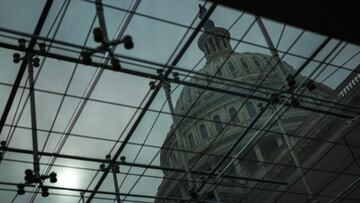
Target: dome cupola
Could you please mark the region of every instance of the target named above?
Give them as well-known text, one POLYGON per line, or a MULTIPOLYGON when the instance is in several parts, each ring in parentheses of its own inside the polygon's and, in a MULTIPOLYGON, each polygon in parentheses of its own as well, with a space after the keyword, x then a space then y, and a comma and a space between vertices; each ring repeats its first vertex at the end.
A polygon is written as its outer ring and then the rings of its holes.
POLYGON ((231 51, 232 49, 230 43, 230 35, 229 33, 226 29, 218 27, 212 27, 205 31, 200 37, 198 41, 198 46, 202 52, 204 52, 205 56, 208 58, 217 54, 226 51, 231 51))
MULTIPOLYGON (((198 42, 198 46, 200 49, 205 55, 208 60, 210 57, 222 52, 227 51, 231 51, 232 49, 230 43, 230 33, 226 29, 219 27, 215 27, 214 22, 211 20, 207 20, 207 21, 203 27, 204 28, 204 32, 199 38, 198 42)), ((203 19, 206 14, 206 10, 203 6, 199 5, 200 9, 199 14, 199 19, 203 19)))

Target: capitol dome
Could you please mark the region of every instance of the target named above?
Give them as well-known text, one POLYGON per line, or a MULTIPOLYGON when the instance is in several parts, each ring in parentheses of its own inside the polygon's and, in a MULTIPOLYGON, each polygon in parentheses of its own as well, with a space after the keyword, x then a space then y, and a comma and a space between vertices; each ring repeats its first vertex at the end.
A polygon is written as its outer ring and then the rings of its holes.
MULTIPOLYGON (((224 155, 244 129, 258 113, 258 107, 259 101, 251 100, 241 97, 185 86, 175 104, 174 113, 182 115, 188 113, 186 119, 180 122, 181 118, 175 120, 163 144, 160 156, 161 166, 184 169, 184 164, 191 166, 194 170, 205 171, 218 163, 219 157, 204 156, 200 158, 196 152, 201 153, 205 151, 215 155, 224 155), (223 133, 223 129, 228 122, 232 123, 223 133), (183 151, 190 151, 193 153, 183 153, 183 151)), ((210 85, 216 80, 224 82, 223 78, 235 81, 239 81, 255 85, 266 76, 266 79, 262 85, 276 89, 280 89, 284 84, 284 76, 295 74, 295 68, 284 62, 278 62, 271 56, 260 53, 235 53, 230 44, 230 34, 226 29, 215 27, 210 27, 199 37, 198 46, 206 57, 206 63, 199 73, 217 77, 210 85)), ((249 159, 265 159, 284 147, 284 142, 281 136, 264 134, 264 140, 265 144, 261 142, 247 155, 249 159)), ((295 108, 291 108, 282 118, 283 126, 289 134, 294 131, 312 114, 307 111, 302 111, 295 108)), ((190 186, 185 182, 168 181, 164 179, 158 190, 158 196, 180 196, 179 187, 184 194, 190 186)), ((316 97, 324 97, 332 90, 324 85, 318 85, 316 97)), ((222 192, 223 199, 234 198, 241 194, 241 191, 222 192)), ((252 129, 234 151, 239 151, 256 131, 252 129)), ((260 127, 265 122, 272 112, 267 112, 258 121, 254 127, 260 127)), ((172 178, 182 178, 178 173, 172 173, 164 170, 165 177, 172 178)), ((253 167, 251 163, 246 163, 240 168, 247 168, 248 173, 252 173, 253 167)), ((208 81, 191 78, 191 82, 209 85, 208 81)), ((240 171, 235 167, 228 174, 239 175, 240 171)), ((268 96, 256 91, 255 95, 268 96)), ((225 84, 214 84, 220 88, 225 84)), ((271 130, 280 131, 277 126, 271 130)), ((241 176, 248 176, 242 170, 241 176)), ((247 90, 243 90, 246 94, 251 93, 247 90)), ((227 90, 232 88, 226 85, 227 90)), ((199 178, 194 175, 194 179, 199 178)))
MULTIPOLYGON (((221 78, 225 78, 238 81, 246 82, 252 84, 256 84, 257 81, 266 74, 266 71, 270 71, 271 73, 264 83, 271 82, 271 87, 276 88, 281 87, 284 83, 284 81, 279 81, 279 77, 281 77, 279 69, 283 68, 286 70, 281 70, 282 74, 286 74, 286 75, 295 73, 295 69, 283 61, 280 67, 279 62, 271 56, 260 53, 238 53, 233 50, 230 44, 230 34, 226 29, 217 27, 211 27, 206 30, 206 32, 201 35, 198 41, 198 47, 203 52, 206 57, 206 63, 204 67, 198 71, 201 74, 205 74, 209 76, 214 76, 221 78), (276 84, 270 79, 275 77, 280 83, 276 84), (274 69, 273 72, 269 70, 274 69)), ((180 97, 177 101, 175 111, 177 113, 182 113, 197 96, 200 92, 200 90, 196 88, 185 86, 182 91, 180 97)), ((197 83, 205 83, 203 82, 193 78, 189 81, 197 83)))
MULTIPOLYGON (((211 56, 212 60, 208 60, 205 66, 197 72, 211 76, 215 75, 220 78, 223 78, 240 81, 255 85, 258 79, 264 75, 266 70, 273 68, 276 64, 275 60, 271 56, 259 53, 239 53, 228 51, 222 51, 217 57, 211 56)), ((182 91, 176 105, 175 111, 178 113, 182 113, 188 104, 192 102, 198 95, 200 91, 196 88, 185 86, 182 91)), ((286 73, 291 74, 295 72, 295 70, 291 66, 286 63, 282 62, 282 66, 286 68, 286 73)), ((274 71, 274 73, 271 73, 270 77, 280 77, 279 71, 274 71)), ((272 87, 275 88, 284 84, 284 80, 279 82, 281 83, 277 84, 272 83, 272 87)), ((192 82, 199 83, 203 82, 193 78, 189 80, 192 82)), ((266 84, 269 80, 265 81, 265 85, 266 84)), ((215 78, 214 81, 218 81, 215 78)))

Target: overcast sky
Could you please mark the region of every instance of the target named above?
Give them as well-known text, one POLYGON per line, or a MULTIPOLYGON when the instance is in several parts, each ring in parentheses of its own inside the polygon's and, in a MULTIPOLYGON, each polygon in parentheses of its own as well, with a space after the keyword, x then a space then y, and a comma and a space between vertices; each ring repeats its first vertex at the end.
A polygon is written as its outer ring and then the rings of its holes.
MULTIPOLYGON (((186 32, 186 28, 135 15, 124 33, 132 36, 135 46, 132 50, 125 50, 122 46, 116 49, 117 53, 161 63, 166 63, 177 45, 186 32)), ((117 140, 136 109, 88 101, 71 133, 117 140)), ((104 71, 90 98, 130 105, 135 107, 140 104, 149 89, 149 80, 110 71, 104 71)), ((32 33, 44 4, 45 0, 24 1, 20 0, 0 0, 0 27, 32 33)), ((80 45, 83 44, 95 13, 95 5, 79 0, 72 0, 58 31, 56 39, 80 45)), ((193 0, 178 1, 174 0, 142 0, 137 10, 140 13, 164 19, 188 26, 197 16, 199 1, 193 0)), ((60 93, 64 93, 75 64, 47 58, 36 82, 36 88, 60 93)), ((136 143, 161 146, 172 122, 170 116, 162 114, 151 131, 157 113, 148 112, 134 134, 130 141, 136 143)), ((113 142, 93 140, 70 136, 60 153, 90 157, 103 158, 113 146, 113 142)), ((0 112, 2 112, 11 88, 8 84, 13 84, 20 64, 14 64, 11 57, 14 52, 10 50, 0 49, 0 112)), ((58 95, 36 92, 38 129, 49 130, 61 101, 62 97, 58 95)), ((54 167, 53 170, 59 174, 59 181, 56 186, 80 188, 86 188, 95 172, 91 171, 54 167)), ((82 97, 96 70, 95 68, 78 65, 67 94, 82 97)), ((311 32, 306 32, 289 52, 307 57, 321 44, 325 37, 311 32)), ((0 181, 19 183, 23 181, 23 176, 25 168, 32 168, 31 164, 16 163, 4 161, 0 165, 0 181)), ((75 98, 66 97, 62 105, 52 131, 64 132, 67 125, 80 100, 75 98)), ((158 149, 145 147, 140 151, 140 147, 136 145, 127 145, 122 155, 126 156, 129 162, 134 161, 138 151, 140 154, 135 162, 148 164, 158 153, 158 149)), ((216 26, 228 29, 241 14, 241 12, 218 6, 211 17, 216 26)), ((178 64, 182 68, 191 69, 204 56, 197 46, 198 35, 178 64)), ((109 37, 114 38, 118 27, 127 14, 121 11, 104 8, 109 37)), ((135 194, 155 195, 162 179, 142 178, 131 192, 135 194)), ((31 131, 27 129, 16 129, 9 146, 18 148, 31 149, 31 131)), ((246 14, 229 30, 233 39, 240 39, 254 19, 252 15, 246 14)), ((285 52, 302 30, 287 25, 278 49, 285 52)), ((336 65, 341 65, 354 54, 360 50, 358 46, 348 44, 332 63, 336 65)), ((244 38, 245 41, 267 46, 259 27, 255 24, 244 38)), ((265 25, 274 43, 277 45, 283 24, 264 19, 265 25)), ((41 35, 46 37, 63 1, 59 0, 54 3, 41 35)), ((333 89, 351 72, 340 69, 324 83, 333 89)), ((97 169, 99 164, 57 159, 56 164, 97 169)), ((45 199, 39 195, 36 202, 77 202, 78 198, 74 197, 51 196, 45 199)), ((255 52, 270 54, 269 50, 242 43, 236 48, 236 52, 255 52)), ((53 152, 62 134, 57 133, 52 133, 44 151, 53 152)), ((133 1, 127 0, 104 0, 105 4, 128 9, 133 1)), ((31 127, 28 103, 17 125, 25 127, 31 127)), ((304 59, 288 55, 283 59, 296 69, 303 63, 304 59)), ((165 100, 165 94, 161 91, 150 108, 160 110, 165 100)), ((138 177, 128 176, 120 190, 127 193, 138 177)), ((12 122, 22 89, 20 88, 8 117, 7 124, 12 122)), ((7 152, 5 158, 31 161, 32 157, 7 152)), ((320 61, 335 45, 338 40, 332 40, 317 57, 320 61)), ((0 191, 1 202, 10 202, 16 193, 0 191)), ((108 176, 100 190, 113 191, 112 176, 108 176)), ((360 57, 358 56, 344 66, 353 70, 359 63, 360 57)), ((316 80, 320 81, 337 68, 329 66, 316 80)), ((41 149, 48 133, 39 132, 39 144, 41 149)), ((317 64, 315 62, 303 71, 302 75, 308 75, 317 64)), ((29 196, 29 192, 19 197, 14 202, 25 202, 29 196)), ((8 135, 9 127, 5 127, 0 137, 3 141, 8 135)), ((177 100, 182 88, 181 86, 173 95, 173 103, 177 100)), ((163 176, 161 171, 150 171, 145 174, 163 176)), ((0 37, 1 42, 15 43, 15 41, 0 37)), ((91 37, 87 46, 92 47, 96 46, 91 37)), ((150 71, 134 66, 126 67, 144 71, 150 71)), ((131 173, 142 173, 141 169, 132 169, 131 173)), ((152 164, 159 165, 159 160, 157 156, 152 164)), ((197 69, 198 71, 206 62, 202 61, 197 69)), ((51 50, 63 54, 70 54, 59 50, 51 50)), ((124 179, 124 175, 118 175, 119 181, 124 179)), ((40 161, 46 163, 48 159, 43 157, 40 161)), ((197 19, 193 28, 201 21, 197 19)), ((26 73, 21 84, 25 84, 26 73)), ((66 192, 68 194, 78 195, 78 193, 66 192)), ((236 41, 230 41, 235 47, 236 41)), ((106 202, 97 199, 95 202, 106 202)), ((169 111, 166 106, 163 111, 169 111)), ((20 109, 24 105, 21 101, 20 109)), ((49 36, 53 36, 53 30, 49 36)), ((123 172, 128 168, 122 168, 123 172)))

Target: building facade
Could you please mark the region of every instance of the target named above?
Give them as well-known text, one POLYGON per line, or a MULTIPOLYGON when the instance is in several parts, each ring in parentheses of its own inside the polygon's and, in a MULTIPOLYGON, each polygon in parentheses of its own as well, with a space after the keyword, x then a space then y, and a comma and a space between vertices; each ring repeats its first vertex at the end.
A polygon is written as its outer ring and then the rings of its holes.
MULTIPOLYGON (((210 91, 185 86, 182 91, 173 111, 177 114, 187 114, 187 119, 173 118, 173 124, 164 142, 160 160, 161 166, 196 171, 209 172, 229 149, 242 132, 258 114, 262 102, 210 91), (191 150, 196 153, 186 153, 191 150)), ((329 177, 308 177, 303 169, 299 170, 296 165, 305 166, 313 164, 322 153, 333 145, 308 139, 302 140, 301 136, 307 136, 314 139, 338 140, 349 127, 345 120, 331 117, 325 117, 321 114, 289 107, 277 122, 275 118, 267 124, 270 132, 258 134, 261 140, 247 147, 240 159, 236 160, 225 175, 237 177, 261 178, 266 174, 266 179, 290 183, 297 180, 303 185, 300 190, 306 195, 299 195, 299 201, 290 202, 317 201, 317 197, 310 195, 317 192, 317 187, 320 183, 312 183, 317 178, 325 184, 329 177), (275 166, 270 162, 278 162, 294 167, 285 167, 275 166), (289 147, 294 147, 293 154, 289 153, 289 147)), ((197 44, 206 57, 206 64, 199 72, 220 77, 234 81, 256 84, 264 78, 262 86, 280 90, 286 83, 285 76, 294 74, 294 68, 284 62, 275 60, 273 56, 257 53, 235 53, 230 44, 230 34, 226 29, 212 26, 206 28, 206 32, 201 35, 197 44)), ((259 183, 233 178, 224 178, 221 184, 230 186, 218 186, 213 192, 214 196, 202 198, 222 202, 273 202, 277 197, 278 193, 250 189, 259 183)), ((164 171, 164 179, 158 189, 158 197, 175 197, 191 199, 189 190, 196 189, 204 178, 203 175, 195 174, 184 176, 183 173, 164 171)), ((307 96, 336 101, 345 96, 349 91, 346 85, 341 86, 335 91, 324 85, 316 83, 317 88, 314 92, 306 91, 302 93, 307 96)), ((245 144, 255 135, 257 131, 272 115, 273 110, 269 109, 260 118, 234 151, 237 152, 243 149, 245 144)), ((216 82, 224 81, 215 77, 210 84, 206 81, 192 78, 191 82, 238 90, 240 89, 216 82)), ((319 109, 324 108, 311 98, 307 98, 307 106, 319 109)), ((281 190, 283 186, 272 184, 267 184, 262 187, 273 190, 281 190)), ((351 87, 355 87, 359 80, 359 75, 352 75, 350 81, 351 87)), ((268 94, 256 91, 253 95, 264 96, 269 96, 268 94)), ((299 84, 306 79, 304 76, 298 76, 297 80, 299 84)), ((339 153, 339 159, 350 159, 339 153)), ((285 195, 279 202, 288 202, 285 195)), ((243 89, 244 93, 251 94, 251 90, 243 89)), ((356 126, 357 119, 351 125, 356 126)), ((164 202, 158 198, 155 202, 164 202)), ((201 190, 197 195, 204 195, 201 190)), ((203 192, 210 188, 205 186, 203 192)), ((354 96, 353 100, 359 101, 354 96)), ((355 101, 345 101, 350 103, 355 101)))

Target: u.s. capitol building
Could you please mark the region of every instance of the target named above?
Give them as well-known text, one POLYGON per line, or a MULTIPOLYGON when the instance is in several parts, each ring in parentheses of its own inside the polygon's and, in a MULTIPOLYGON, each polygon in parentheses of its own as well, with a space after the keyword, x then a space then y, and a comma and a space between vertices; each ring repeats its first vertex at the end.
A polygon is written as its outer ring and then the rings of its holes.
MULTIPOLYGON (((244 145, 257 133, 260 128, 272 115, 274 109, 269 108, 260 118, 235 149, 233 155, 240 151, 245 150, 240 159, 235 160, 225 174, 229 177, 245 177, 261 179, 267 174, 264 179, 284 182, 290 184, 297 181, 296 185, 290 189, 295 195, 284 194, 277 202, 296 202, 317 201, 321 198, 314 195, 334 174, 324 174, 317 176, 306 172, 308 167, 316 162, 317 158, 333 145, 322 142, 315 142, 316 138, 337 141, 349 127, 344 119, 333 117, 322 118, 322 114, 291 107, 284 107, 288 109, 279 119, 273 118, 264 129, 271 125, 270 132, 261 132, 257 137, 262 139, 257 143, 257 139, 244 150, 244 145), (301 136, 312 138, 302 140, 301 136), (294 148, 289 154, 289 147, 294 148), (275 165, 271 162, 281 163, 275 165)), ((244 130, 259 113, 260 102, 237 96, 185 86, 182 91, 173 111, 174 114, 185 114, 191 108, 185 119, 173 115, 173 124, 163 144, 160 158, 161 166, 165 167, 196 171, 205 173, 211 171, 244 130), (190 150, 196 153, 185 153, 190 150)), ((295 74, 295 69, 285 62, 280 62, 271 56, 259 53, 235 53, 230 44, 230 33, 225 29, 213 26, 206 27, 206 31, 201 35, 198 41, 198 46, 206 57, 206 65, 198 72, 256 85, 263 79, 262 87, 269 87, 280 90, 286 83, 285 76, 295 74)), ((264 183, 238 178, 221 178, 221 184, 212 190, 211 185, 207 185, 197 192, 199 199, 217 202, 269 202, 274 202, 281 193, 276 191, 285 190, 288 186, 264 183), (206 196, 208 190, 214 194, 206 196), (255 186, 261 189, 250 189, 255 186)), ((203 180, 205 176, 200 173, 181 173, 164 170, 164 179, 158 189, 157 197, 169 197, 185 199, 192 199, 189 190, 196 190, 203 180)), ((316 98, 336 100, 344 95, 334 93, 342 90, 333 90, 323 84, 315 83, 317 88, 313 91, 306 90, 302 94, 316 98)), ((252 94, 251 87, 247 90, 219 83, 227 81, 214 78, 210 84, 220 88, 233 89, 248 94, 252 94)), ((343 164, 350 161, 349 156, 339 153, 333 158, 343 164)), ((322 109, 317 100, 308 98, 307 107, 322 109)), ((192 78, 191 82, 209 85, 208 81, 202 81, 192 78)), ((154 202, 178 202, 175 200, 163 200, 159 198, 154 202)), ((264 96, 269 96, 260 91, 255 91, 253 95, 264 96)), ((295 79, 300 83, 305 80, 305 76, 299 76, 295 79)), ((334 193, 341 192, 339 187, 334 193)), ((224 166, 231 160, 225 160, 224 166)), ((212 183, 211 177, 207 182, 212 183)), ((242 83, 238 86, 245 87, 242 83)))

